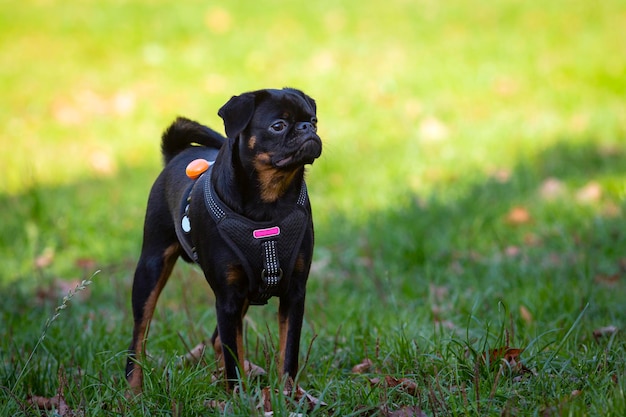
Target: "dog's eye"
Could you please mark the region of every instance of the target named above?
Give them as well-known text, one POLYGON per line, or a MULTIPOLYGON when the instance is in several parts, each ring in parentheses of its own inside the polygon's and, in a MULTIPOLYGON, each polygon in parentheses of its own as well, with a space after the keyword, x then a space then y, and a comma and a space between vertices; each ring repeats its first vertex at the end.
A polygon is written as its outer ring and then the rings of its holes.
POLYGON ((270 126, 270 129, 274 132, 278 133, 283 131, 287 126, 286 122, 282 121, 278 121, 276 122, 270 126))

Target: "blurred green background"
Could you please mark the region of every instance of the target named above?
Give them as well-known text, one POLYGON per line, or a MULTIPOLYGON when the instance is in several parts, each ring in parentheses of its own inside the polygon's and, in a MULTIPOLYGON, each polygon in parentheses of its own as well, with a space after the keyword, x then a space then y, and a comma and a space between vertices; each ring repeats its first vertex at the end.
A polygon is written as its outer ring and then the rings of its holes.
MULTIPOLYGON (((1 282, 26 274, 31 260, 46 249, 54 251, 59 274, 66 274, 70 257, 91 257, 105 263, 136 252, 146 193, 160 166, 159 135, 173 118, 181 114, 222 130, 216 111, 231 95, 256 88, 290 86, 303 89, 318 101, 320 130, 325 142, 324 157, 309 171, 318 224, 328 224, 334 215, 360 221, 418 198, 459 193, 469 183, 512 171, 521 162, 534 159, 555 146, 582 147, 592 144, 604 156, 623 155, 626 108, 626 44, 623 39, 626 6, 619 1, 482 2, 391 1, 358 3, 346 1, 267 2, 35 1, 1 5, 0 21, 0 137, 0 187, 3 215, 0 244, 4 267, 1 282)), ((622 171, 597 174, 615 198, 624 197, 622 171)), ((568 167, 568 178, 578 185, 597 176, 584 165, 568 167)))
MULTIPOLYGON (((562 394, 583 389, 582 403, 601 404, 589 410, 605 414, 619 397, 624 410, 624 335, 619 332, 607 346, 592 344, 591 331, 603 325, 625 326, 626 272, 626 4, 623 0, 475 1, 391 0, 383 1, 149 1, 32 0, 0 3, 0 290, 5 300, 2 306, 3 372, 0 386, 14 388, 17 369, 31 369, 23 391, 55 393, 56 377, 33 371, 74 360, 92 376, 105 366, 116 383, 128 337, 129 294, 134 264, 139 254, 146 199, 153 180, 161 169, 160 134, 176 116, 183 115, 223 131, 217 111, 232 95, 258 88, 292 86, 317 99, 320 134, 324 142, 323 156, 309 169, 308 182, 315 217, 317 244, 310 284, 303 346, 317 333, 309 367, 310 385, 320 390, 332 380, 345 381, 349 368, 379 347, 396 373, 410 372, 420 356, 402 343, 417 339, 426 352, 445 352, 437 335, 441 324, 457 338, 489 334, 490 320, 508 322, 500 306, 505 305, 518 331, 510 343, 529 348, 526 361, 542 370, 556 365, 547 336, 563 341, 570 326, 583 326, 569 344, 560 346, 562 386, 545 377, 504 391, 532 408, 562 403, 562 394), (40 335, 41 327, 68 287, 58 284, 88 277, 101 268, 85 298, 77 300, 47 343, 41 362, 22 362, 40 335), (83 333, 82 320, 94 320, 94 333, 83 333), (575 382, 592 373, 597 378, 582 387, 575 382), (74 357, 72 340, 78 340, 85 350, 74 357), (585 304, 591 304, 583 321, 574 321, 585 304), (601 352, 618 352, 609 360, 601 352)), ((190 332, 190 344, 212 330, 211 295, 197 271, 182 267, 168 287, 161 332, 155 349, 168 352, 185 350, 175 334, 190 332), (184 314, 187 309, 209 315, 207 329, 184 314)), ((476 379, 449 380, 428 368, 456 398, 456 386, 476 383, 476 379)), ((446 354, 464 362, 461 343, 446 354)), ((351 402, 332 384, 338 404, 351 402)), ((481 385, 484 399, 497 388, 481 385)), ((503 401, 492 406, 501 413, 503 401)))

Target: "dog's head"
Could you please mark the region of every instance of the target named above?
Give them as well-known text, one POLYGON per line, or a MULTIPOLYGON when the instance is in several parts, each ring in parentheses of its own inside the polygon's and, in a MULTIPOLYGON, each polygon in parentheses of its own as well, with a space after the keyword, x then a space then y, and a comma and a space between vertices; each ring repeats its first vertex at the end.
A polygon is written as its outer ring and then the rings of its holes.
POLYGON ((278 171, 293 171, 313 162, 321 155, 322 147, 321 140, 317 133, 316 105, 314 100, 299 90, 288 88, 280 90, 261 90, 234 96, 219 110, 218 114, 224 121, 226 134, 233 147, 237 146, 240 158, 244 164, 248 163, 259 169, 272 169, 278 171))

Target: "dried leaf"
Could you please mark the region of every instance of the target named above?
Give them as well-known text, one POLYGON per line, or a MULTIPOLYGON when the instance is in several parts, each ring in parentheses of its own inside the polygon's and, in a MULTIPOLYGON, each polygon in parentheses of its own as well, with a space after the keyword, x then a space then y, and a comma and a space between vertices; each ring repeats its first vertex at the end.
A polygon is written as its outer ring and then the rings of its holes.
POLYGON ((191 349, 183 358, 183 363, 195 364, 199 363, 203 356, 207 346, 205 342, 201 342, 191 349))
POLYGON ((60 395, 57 395, 53 397, 48 397, 34 396, 30 397, 28 401, 37 408, 41 410, 56 410, 55 416, 56 415, 63 417, 75 416, 75 414, 69 407, 65 402, 64 398, 60 395))
POLYGON ((517 206, 512 208, 509 212, 506 217, 507 222, 514 225, 519 225, 528 223, 532 220, 531 216, 529 212, 525 207, 517 206))
POLYGON ((85 270, 91 270, 95 269, 97 264, 95 260, 91 258, 79 258, 75 260, 75 265, 79 268, 85 270))
POLYGON ((548 200, 553 200, 563 195, 565 191, 565 187, 561 180, 551 177, 543 182, 540 187, 540 194, 543 199, 548 200))
POLYGON ((598 182, 591 181, 577 191, 576 198, 579 202, 584 203, 591 203, 599 201, 602 196, 602 188, 598 182))
POLYGON ((206 400, 203 405, 207 408, 211 408, 219 410, 220 412, 224 412, 224 411, 226 407, 226 402, 224 401, 210 400, 206 400))
POLYGON ((617 285, 620 279, 620 274, 615 273, 617 274, 603 275, 605 274, 599 274, 595 276, 594 280, 596 283, 604 285, 609 287, 613 287, 617 285))
POLYGON ((404 406, 398 410, 391 412, 387 411, 384 415, 390 417, 427 417, 427 415, 423 412, 419 406, 404 406))
MULTIPOLYGON (((503 361, 507 363, 509 368, 516 373, 530 373, 534 374, 534 372, 521 363, 519 358, 524 349, 505 347, 493 349, 488 352, 489 362, 492 367, 502 365, 503 361)), ((487 357, 487 353, 483 353, 482 358, 481 357, 483 364, 486 363, 487 357)))
POLYGON ((372 367, 373 365, 372 361, 368 358, 366 358, 362 360, 362 362, 356 365, 352 368, 352 373, 359 374, 365 373, 369 371, 372 367))
POLYGON ((34 264, 36 268, 41 269, 45 268, 49 266, 53 263, 54 259, 54 250, 51 248, 46 248, 43 252, 42 254, 35 258, 34 264))
POLYGON ((597 329, 593 331, 593 335, 596 341, 597 341, 602 337, 606 336, 610 336, 618 332, 618 328, 617 327, 613 325, 609 325, 609 326, 602 327, 597 329))
POLYGON ((374 377, 367 380, 369 381, 371 385, 377 385, 381 382, 381 378, 379 377, 374 377))
POLYGON ((398 387, 402 390, 413 396, 417 396, 418 392, 418 388, 417 383, 411 380, 406 378, 401 378, 399 379, 386 374, 385 381, 388 387, 398 387))
POLYGON ((527 325, 531 324, 533 321, 533 316, 530 312, 524 305, 520 305, 520 314, 522 318, 527 325))
POLYGON ((245 359, 244 364, 244 369, 247 375, 251 377, 257 377, 261 376, 266 375, 266 373, 265 369, 245 359))
POLYGON ((272 412, 271 395, 271 391, 269 387, 266 387, 262 389, 261 396, 261 403, 259 404, 261 409, 266 413, 268 412, 272 412))
MULTIPOLYGON (((312 410, 318 406, 327 406, 327 403, 324 402, 308 393, 299 386, 297 386, 294 394, 294 398, 298 403, 304 399, 307 405, 308 410, 312 410)), ((289 391, 285 391, 284 394, 289 395, 292 393, 289 391)))
MULTIPOLYGON (((490 350, 489 353, 490 362, 493 363, 503 359, 509 363, 516 363, 518 360, 520 355, 523 351, 523 349, 513 348, 507 346, 490 350)), ((483 358, 486 360, 485 354, 483 354, 483 358)))
POLYGON ((517 246, 512 246, 514 245, 510 246, 507 246, 505 249, 505 253, 507 257, 513 258, 519 256, 521 252, 521 249, 517 246))

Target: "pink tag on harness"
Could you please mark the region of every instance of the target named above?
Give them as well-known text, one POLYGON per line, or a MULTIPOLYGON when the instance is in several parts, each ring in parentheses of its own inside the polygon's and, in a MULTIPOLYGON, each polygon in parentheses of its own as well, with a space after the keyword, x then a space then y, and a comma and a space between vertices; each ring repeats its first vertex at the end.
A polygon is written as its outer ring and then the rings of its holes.
POLYGON ((253 231, 253 237, 257 239, 272 237, 280 235, 280 229, 278 226, 274 226, 276 227, 272 227, 263 229, 258 229, 253 231))

